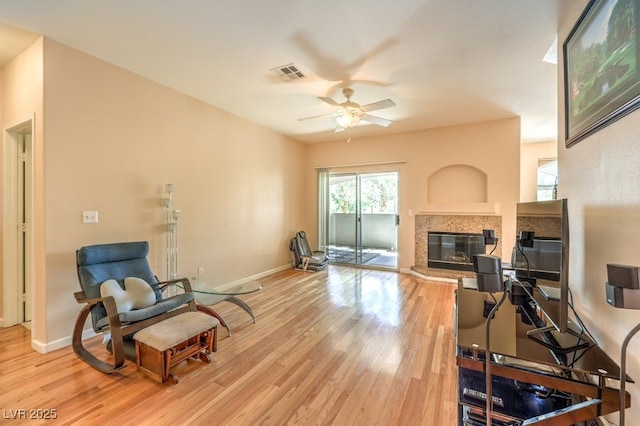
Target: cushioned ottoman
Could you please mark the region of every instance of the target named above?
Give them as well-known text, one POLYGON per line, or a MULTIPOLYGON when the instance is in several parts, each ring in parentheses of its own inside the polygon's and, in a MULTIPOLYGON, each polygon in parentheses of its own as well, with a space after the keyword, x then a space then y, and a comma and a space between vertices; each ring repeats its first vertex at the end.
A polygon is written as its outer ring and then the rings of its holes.
POLYGON ((161 383, 168 381, 178 383, 178 378, 170 372, 170 368, 189 357, 197 358, 207 363, 211 362, 209 354, 213 351, 216 344, 219 320, 209 315, 199 312, 186 312, 162 321, 137 332, 134 336, 136 347, 137 368, 148 376, 161 383))

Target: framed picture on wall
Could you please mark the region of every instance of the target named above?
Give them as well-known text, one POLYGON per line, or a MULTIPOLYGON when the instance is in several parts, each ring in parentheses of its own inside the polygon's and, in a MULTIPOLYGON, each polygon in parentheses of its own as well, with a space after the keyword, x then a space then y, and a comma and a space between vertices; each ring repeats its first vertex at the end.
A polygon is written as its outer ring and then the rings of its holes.
POLYGON ((640 106, 640 42, 638 41, 639 9, 640 0, 591 0, 567 38, 563 46, 564 60, 565 106, 565 143, 568 147, 626 115, 640 106))

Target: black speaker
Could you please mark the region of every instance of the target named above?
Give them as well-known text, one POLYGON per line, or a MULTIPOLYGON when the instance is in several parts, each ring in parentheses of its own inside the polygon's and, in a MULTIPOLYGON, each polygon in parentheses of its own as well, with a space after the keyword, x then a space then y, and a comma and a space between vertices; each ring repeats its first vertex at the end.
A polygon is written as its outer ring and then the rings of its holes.
POLYGON ((497 244, 498 238, 496 238, 494 230, 489 230, 485 229, 484 231, 483 229, 483 236, 485 244, 486 245, 497 244))
POLYGON ((483 254, 473 255, 474 272, 478 273, 487 274, 493 274, 498 273, 502 274, 502 268, 501 259, 496 256, 483 254))
POLYGON ((635 309, 640 309, 640 291, 624 288, 613 286, 606 282, 606 297, 607 303, 616 308, 635 309))
POLYGON ((607 303, 617 308, 640 309, 640 301, 639 268, 634 266, 621 265, 617 264, 607 264, 608 283, 605 283, 607 303))
POLYGON ((640 289, 639 281, 639 268, 634 266, 621 265, 617 264, 607 264, 608 284, 612 286, 629 289, 633 289, 635 290, 640 289))
POLYGON ((523 287, 523 285, 520 281, 513 279, 509 279, 507 282, 507 289, 509 300, 512 305, 521 305, 528 302, 529 298, 528 294, 523 287))
POLYGON ((484 254, 480 254, 473 257, 474 272, 476 272, 476 278, 478 291, 485 292, 499 292, 504 290, 504 278, 502 272, 502 266, 500 257, 484 254))

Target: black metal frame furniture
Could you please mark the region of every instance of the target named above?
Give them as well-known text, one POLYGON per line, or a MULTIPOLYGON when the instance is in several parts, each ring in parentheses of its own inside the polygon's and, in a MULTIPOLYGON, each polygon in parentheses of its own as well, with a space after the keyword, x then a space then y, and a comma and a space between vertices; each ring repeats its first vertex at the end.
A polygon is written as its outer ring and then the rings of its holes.
MULTIPOLYGON (((576 333, 565 333, 549 330, 542 333, 548 344, 544 345, 528 336, 527 331, 540 328, 545 315, 541 305, 528 293, 516 304, 504 303, 491 321, 491 350, 487 351, 485 311, 496 302, 493 295, 478 292, 476 278, 461 278, 456 295, 456 363, 458 367, 458 412, 459 424, 485 424, 487 420, 487 394, 491 394, 491 418, 504 424, 523 425, 568 425, 590 420, 619 410, 619 398, 623 398, 625 408, 630 406, 630 394, 621 392, 607 382, 620 378, 620 367, 597 345, 575 345, 583 338, 577 336, 578 325, 573 322, 569 325, 576 328, 576 333), (491 363, 492 382, 490 386, 485 375, 488 361, 491 363), (562 348, 573 348, 570 353, 562 348)), ((631 377, 625 376, 627 381, 632 382, 631 377)))

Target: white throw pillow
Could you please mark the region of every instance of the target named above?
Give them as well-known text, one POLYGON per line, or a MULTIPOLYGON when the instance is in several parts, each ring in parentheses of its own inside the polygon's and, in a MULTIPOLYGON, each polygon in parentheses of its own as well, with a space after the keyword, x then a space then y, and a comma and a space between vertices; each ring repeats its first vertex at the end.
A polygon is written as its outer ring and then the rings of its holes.
POLYGON ((105 297, 110 296, 114 297, 117 308, 118 313, 130 311, 133 307, 133 302, 129 296, 129 294, 122 289, 116 280, 111 279, 102 283, 100 287, 100 291, 101 297, 105 297))
POLYGON ((139 278, 133 277, 127 277, 124 281, 125 289, 122 289, 116 280, 111 279, 102 283, 100 287, 100 293, 102 297, 110 296, 114 297, 116 304, 118 313, 127 312, 133 309, 141 309, 156 304, 156 296, 151 286, 145 281, 139 278))
POLYGON ((142 309, 154 305, 156 302, 156 296, 151 285, 141 278, 133 277, 127 277, 124 281, 125 290, 129 293, 133 303, 133 309, 142 309))

